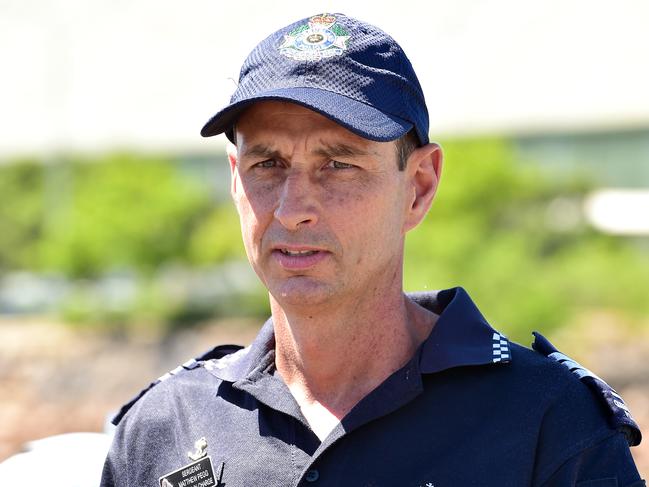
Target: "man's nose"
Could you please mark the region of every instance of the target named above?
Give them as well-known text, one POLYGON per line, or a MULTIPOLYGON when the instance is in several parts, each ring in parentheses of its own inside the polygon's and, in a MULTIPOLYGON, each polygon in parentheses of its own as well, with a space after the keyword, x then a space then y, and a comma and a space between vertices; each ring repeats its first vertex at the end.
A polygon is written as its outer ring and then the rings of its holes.
POLYGON ((288 175, 284 181, 282 186, 278 203, 274 213, 275 218, 286 228, 292 231, 296 231, 300 225, 312 225, 317 222, 318 208, 317 202, 315 196, 316 189, 310 180, 309 175, 304 173, 298 172, 288 175))

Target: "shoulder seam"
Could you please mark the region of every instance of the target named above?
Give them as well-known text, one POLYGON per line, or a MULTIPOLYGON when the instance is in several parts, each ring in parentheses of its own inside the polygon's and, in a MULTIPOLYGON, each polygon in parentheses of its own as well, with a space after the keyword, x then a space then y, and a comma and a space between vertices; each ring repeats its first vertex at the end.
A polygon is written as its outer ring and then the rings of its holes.
POLYGON ((218 361, 231 355, 237 355, 244 348, 237 345, 219 345, 196 358, 189 360, 170 371, 164 374, 152 382, 138 393, 135 397, 123 405, 113 417, 110 422, 114 425, 117 426, 130 409, 154 387, 174 376, 182 372, 192 370, 206 364, 207 362, 218 361))
POLYGON ((602 443, 608 439, 618 435, 624 436, 622 433, 609 428, 604 427, 597 430, 596 434, 573 445, 562 453, 561 458, 542 470, 542 474, 539 474, 539 478, 543 480, 538 483, 539 487, 543 487, 550 478, 555 473, 567 462, 579 454, 602 443))

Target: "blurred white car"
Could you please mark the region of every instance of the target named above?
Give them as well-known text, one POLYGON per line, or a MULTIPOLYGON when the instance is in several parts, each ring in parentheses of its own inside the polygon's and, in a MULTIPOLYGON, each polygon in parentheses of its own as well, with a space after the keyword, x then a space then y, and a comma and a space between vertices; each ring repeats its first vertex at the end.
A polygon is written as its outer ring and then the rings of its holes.
POLYGON ((99 486, 104 461, 112 440, 112 433, 75 432, 52 436, 30 442, 25 445, 25 451, 9 458, 0 464, 0 486, 23 485, 46 485, 50 487, 95 487, 99 486))

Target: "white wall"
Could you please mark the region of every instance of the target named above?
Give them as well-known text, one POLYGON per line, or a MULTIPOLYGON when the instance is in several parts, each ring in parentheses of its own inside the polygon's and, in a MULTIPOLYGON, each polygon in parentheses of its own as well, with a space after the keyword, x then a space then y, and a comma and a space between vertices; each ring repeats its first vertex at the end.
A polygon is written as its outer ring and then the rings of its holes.
POLYGON ((649 124, 649 62, 649 3, 644 0, 543 0, 435 0, 426 2, 367 0, 319 2, 308 1, 129 0, 0 0, 0 156, 24 153, 45 153, 62 149, 100 150, 118 146, 166 150, 213 150, 214 145, 197 135, 202 123, 230 97, 243 58, 260 39, 285 24, 326 9, 345 12, 381 26, 401 43, 417 69, 428 100, 432 133, 488 131, 649 124))

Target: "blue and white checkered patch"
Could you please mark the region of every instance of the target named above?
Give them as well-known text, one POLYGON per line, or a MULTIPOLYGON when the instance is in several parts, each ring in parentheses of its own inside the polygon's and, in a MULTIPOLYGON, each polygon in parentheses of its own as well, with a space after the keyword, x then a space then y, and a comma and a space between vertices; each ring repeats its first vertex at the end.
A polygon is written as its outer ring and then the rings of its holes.
POLYGON ((497 332, 494 332, 492 338, 492 347, 493 357, 492 359, 494 363, 501 362, 511 362, 511 354, 509 346, 509 340, 503 335, 497 332))

